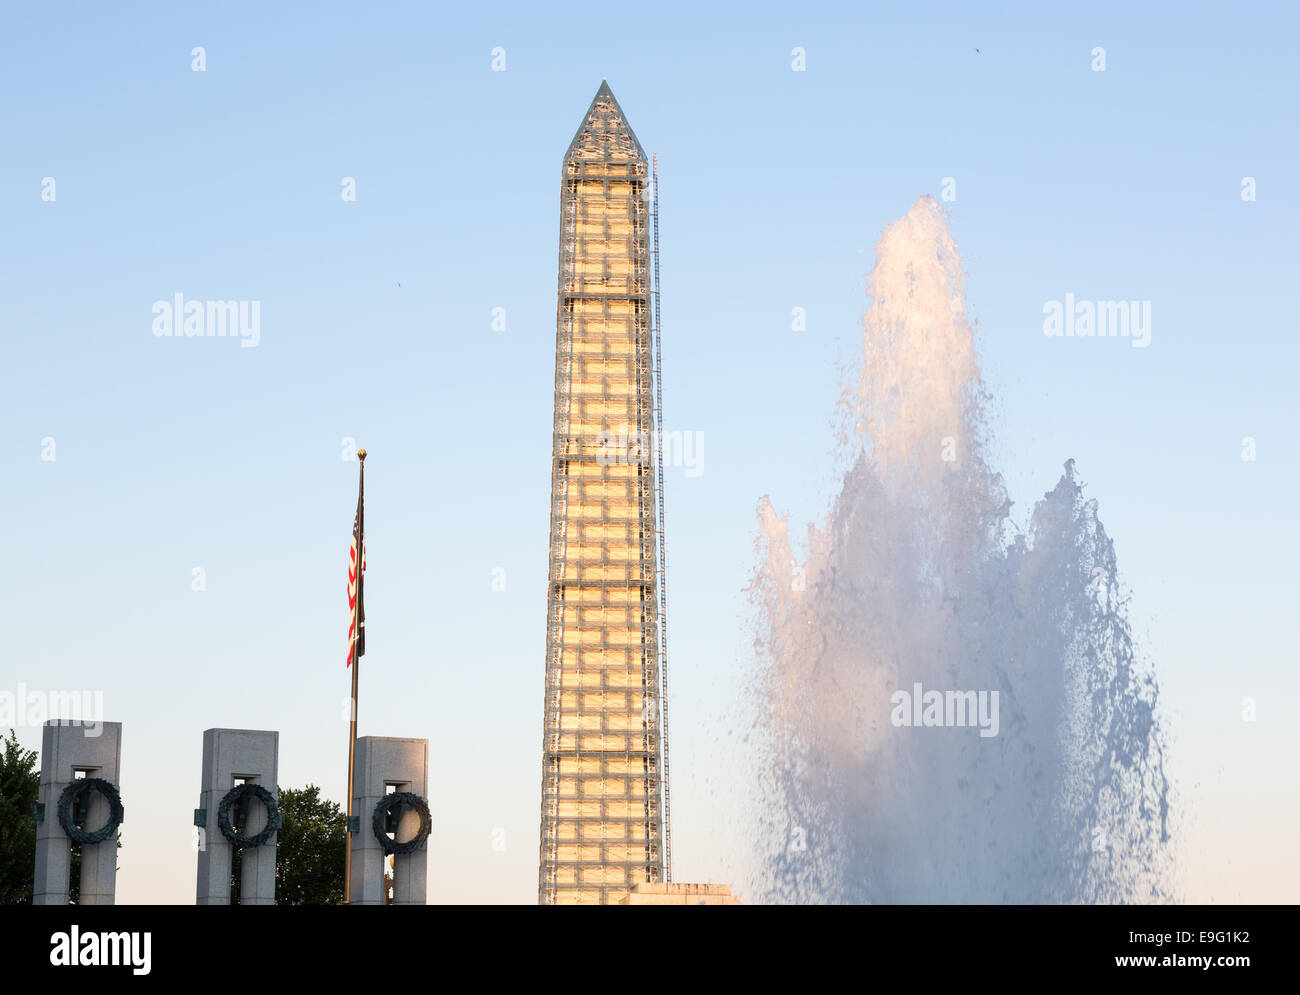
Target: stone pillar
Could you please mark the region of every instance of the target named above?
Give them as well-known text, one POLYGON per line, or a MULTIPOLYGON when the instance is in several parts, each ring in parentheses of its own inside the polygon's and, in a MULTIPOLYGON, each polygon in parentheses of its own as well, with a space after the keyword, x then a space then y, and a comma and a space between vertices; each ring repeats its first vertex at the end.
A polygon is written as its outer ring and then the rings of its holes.
MULTIPOLYGON (((427 740, 380 737, 359 737, 356 744, 353 812, 359 831, 352 833, 351 905, 378 905, 384 902, 385 851, 373 831, 373 815, 378 804, 389 792, 390 785, 396 792, 410 792, 425 800, 427 796, 427 740)), ((427 846, 422 845, 417 851, 394 855, 394 905, 426 905, 427 865, 427 846)), ((397 842, 408 842, 417 834, 420 820, 417 812, 407 811, 402 817, 395 836, 397 842)))
MULTIPOLYGON (((43 727, 38 805, 42 806, 37 833, 33 905, 67 905, 69 901, 71 842, 59 822, 58 807, 62 793, 79 775, 102 779, 118 787, 120 774, 121 722, 92 723, 49 720, 43 727)), ((118 831, 100 843, 82 845, 81 864, 80 905, 114 905, 118 831)), ((111 814, 108 800, 94 792, 88 798, 86 829, 91 832, 106 824, 111 814)))
MULTIPOLYGON (((204 731, 199 809, 195 813, 195 822, 200 828, 196 896, 197 905, 228 905, 232 901, 230 884, 234 846, 221 831, 218 820, 220 802, 239 782, 256 784, 266 789, 278 801, 278 732, 216 728, 204 731)), ((278 834, 274 834, 262 846, 242 848, 241 905, 271 905, 275 903, 275 868, 278 834)), ((259 801, 251 800, 243 835, 251 837, 266 827, 267 811, 259 801)))

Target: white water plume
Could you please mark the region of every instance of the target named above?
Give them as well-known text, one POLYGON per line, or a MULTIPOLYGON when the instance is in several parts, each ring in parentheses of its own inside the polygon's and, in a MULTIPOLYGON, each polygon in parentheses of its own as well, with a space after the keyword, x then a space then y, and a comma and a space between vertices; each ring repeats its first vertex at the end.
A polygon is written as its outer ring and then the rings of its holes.
POLYGON ((1070 461, 1054 487, 1036 505, 1023 532, 1013 527, 1003 479, 986 463, 985 394, 965 304, 961 261, 938 202, 924 196, 879 238, 860 359, 838 404, 843 484, 824 525, 808 528, 806 557, 797 558, 785 518, 764 497, 759 508, 761 560, 750 592, 756 609, 756 756, 761 757, 758 840, 761 868, 753 890, 768 900, 850 902, 1142 902, 1168 900, 1168 795, 1154 677, 1134 652, 1112 544, 1070 461), (894 724, 890 696, 919 686, 939 692, 996 691, 1001 708, 996 736, 981 736, 977 729, 894 724))

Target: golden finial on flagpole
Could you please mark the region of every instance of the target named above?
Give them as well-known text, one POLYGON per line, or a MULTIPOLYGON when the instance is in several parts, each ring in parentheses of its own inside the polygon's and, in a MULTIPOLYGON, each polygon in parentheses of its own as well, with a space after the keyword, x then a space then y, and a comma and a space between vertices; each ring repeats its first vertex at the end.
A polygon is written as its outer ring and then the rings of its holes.
POLYGON ((367 453, 365 449, 360 449, 357 453, 359 459, 364 463, 367 453))

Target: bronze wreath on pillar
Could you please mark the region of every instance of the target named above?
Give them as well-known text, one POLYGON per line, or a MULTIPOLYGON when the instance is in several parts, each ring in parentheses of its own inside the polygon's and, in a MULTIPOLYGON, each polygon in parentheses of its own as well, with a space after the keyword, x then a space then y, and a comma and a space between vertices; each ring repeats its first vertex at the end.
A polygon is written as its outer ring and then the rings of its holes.
POLYGON ((411 792, 396 792, 381 799, 374 810, 372 824, 374 834, 386 854, 403 854, 422 849, 431 831, 431 816, 427 804, 423 798, 411 792), (401 843, 387 836, 387 823, 390 813, 400 812, 402 808, 408 808, 418 813, 420 820, 419 830, 411 840, 401 843))
POLYGON ((244 848, 258 847, 266 843, 281 825, 281 817, 274 797, 266 788, 255 783, 248 782, 234 787, 222 799, 218 808, 218 825, 224 837, 237 847, 244 848), (261 801, 267 810, 267 823, 262 831, 252 836, 242 835, 235 830, 231 818, 231 809, 246 796, 251 796, 261 801))
POLYGON ((60 826, 72 842, 84 845, 97 844, 106 840, 114 834, 124 819, 124 810, 119 793, 115 786, 106 780, 99 778, 83 778, 72 781, 61 793, 58 804, 58 818, 60 826), (77 826, 73 818, 73 806, 84 799, 92 792, 97 792, 109 802, 110 814, 107 823, 97 831, 87 831, 77 826))

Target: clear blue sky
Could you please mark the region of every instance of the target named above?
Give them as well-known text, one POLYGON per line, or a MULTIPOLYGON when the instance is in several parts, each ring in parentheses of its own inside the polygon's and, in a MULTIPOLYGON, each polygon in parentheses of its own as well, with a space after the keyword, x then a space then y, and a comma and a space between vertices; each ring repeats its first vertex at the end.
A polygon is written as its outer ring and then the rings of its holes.
POLYGON ((678 880, 737 877, 744 858, 711 794, 750 640, 745 599, 760 494, 802 520, 819 517, 835 487, 829 456, 839 365, 854 354, 876 233, 953 177, 952 228, 964 255, 987 379, 998 400, 996 456, 1022 517, 1072 456, 1115 539, 1138 634, 1164 685, 1183 806, 1186 892, 1192 899, 1296 900, 1300 884, 1270 869, 1298 820, 1295 512, 1300 476, 1295 275, 1300 209, 1296 11, 1284 4, 1160 7, 1108 3, 1051 12, 1033 3, 980 14, 961 5, 576 6, 572 17, 528 5, 152 5, 9 9, 0 43, 1 513, 10 566, 0 584, 0 688, 102 689, 108 718, 125 722, 120 901, 193 901, 191 831, 203 729, 214 726, 280 729, 282 784, 316 783, 341 800, 346 759, 345 568, 357 466, 340 458, 345 436, 368 448, 368 654, 364 660, 361 734, 429 737, 432 779, 431 901, 535 901, 560 155, 604 76, 661 168, 666 428, 704 433, 704 473, 669 472, 667 494, 672 603, 675 860, 678 880), (1043 304, 1065 296, 1152 301, 1152 344, 1044 338, 1043 304), (261 301, 261 344, 154 337, 151 306, 174 296, 261 301), (1258 720, 1239 719, 1246 696, 1258 699, 1258 720), (791 331, 793 307, 806 308, 807 330, 791 331), (356 178, 356 202, 340 198, 342 178, 356 178), (206 49, 206 72, 191 71, 193 47, 206 49), (794 47, 806 49, 806 72, 790 70, 794 47), (206 592, 191 590, 192 568, 206 570, 206 592), (1256 439, 1257 460, 1241 460, 1244 436, 1256 439), (1106 71, 1091 71, 1094 47, 1105 47, 1106 71))

